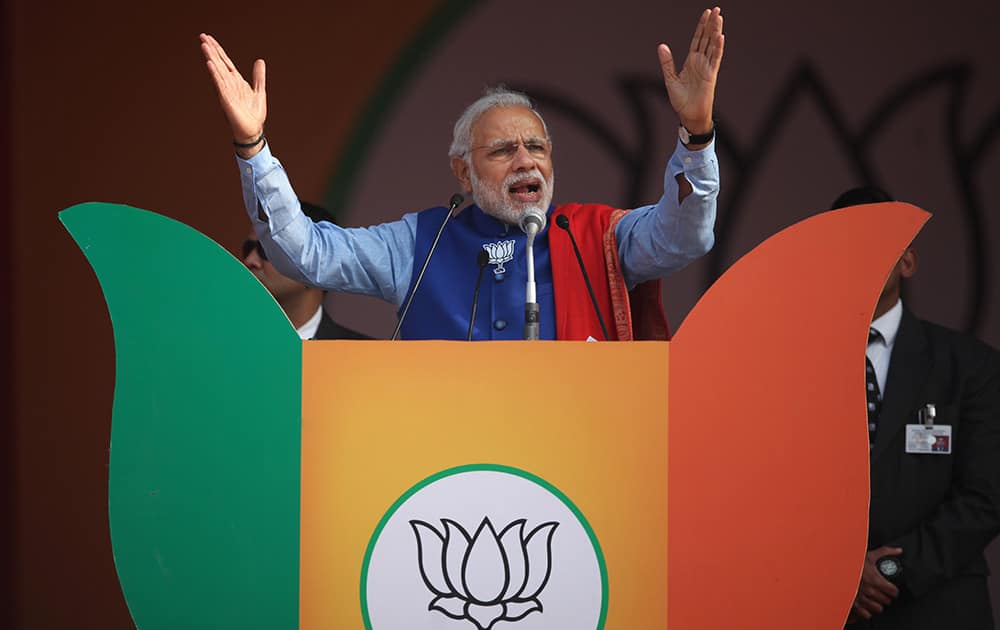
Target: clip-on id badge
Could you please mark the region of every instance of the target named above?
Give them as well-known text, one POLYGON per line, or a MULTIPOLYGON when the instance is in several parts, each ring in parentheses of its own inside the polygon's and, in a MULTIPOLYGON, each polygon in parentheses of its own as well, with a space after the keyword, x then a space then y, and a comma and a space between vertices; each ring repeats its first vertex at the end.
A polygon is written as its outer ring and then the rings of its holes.
POLYGON ((928 404, 919 412, 920 424, 906 424, 906 437, 905 452, 913 454, 935 454, 940 455, 951 454, 952 443, 952 427, 948 425, 937 425, 933 423, 936 416, 935 404, 928 404))

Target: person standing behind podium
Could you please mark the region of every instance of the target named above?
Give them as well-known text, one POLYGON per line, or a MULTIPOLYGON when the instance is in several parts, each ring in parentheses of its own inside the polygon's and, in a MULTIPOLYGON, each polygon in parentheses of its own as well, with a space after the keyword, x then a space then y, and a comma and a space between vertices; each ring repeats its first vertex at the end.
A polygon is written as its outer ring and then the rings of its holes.
MULTIPOLYGON (((320 289, 306 285, 280 273, 268 259, 252 228, 250 233, 242 246, 242 262, 273 296, 281 307, 301 338, 305 340, 371 339, 371 337, 345 327, 333 320, 323 305, 326 293, 320 289)), ((302 211, 314 222, 331 221, 329 214, 325 209, 307 202, 301 202, 302 211)))
MULTIPOLYGON (((678 74, 670 49, 661 43, 658 53, 670 102, 679 119, 681 140, 664 176, 664 193, 659 203, 625 213, 606 206, 572 204, 551 208, 553 179, 552 144, 545 124, 524 95, 503 90, 488 93, 469 107, 457 123, 449 156, 454 176, 475 201, 448 224, 401 331, 406 339, 466 339, 481 253, 487 249, 492 273, 479 294, 479 320, 472 323, 474 339, 521 339, 517 324, 525 314, 526 238, 516 227, 526 211, 567 216, 598 294, 598 307, 610 329, 608 339, 630 339, 648 333, 651 338, 666 338, 666 323, 659 297, 659 279, 685 266, 711 248, 718 190, 718 166, 714 151, 713 105, 716 81, 723 52, 722 15, 717 7, 702 14, 683 66, 678 74), (643 315, 633 323, 631 310, 643 315), (638 289, 630 301, 626 292, 638 289)), ((215 38, 201 34, 201 48, 234 138, 247 211, 270 258, 282 272, 323 288, 378 296, 400 307, 408 297, 433 238, 448 213, 446 208, 434 208, 366 229, 318 228, 301 215, 293 189, 263 134, 267 111, 264 60, 255 61, 252 86, 245 81, 215 38)), ((534 252, 541 339, 604 338, 594 324, 598 320, 566 234, 547 223, 536 238, 534 252)))
MULTIPOLYGON (((871 326, 867 356, 874 382, 869 378, 870 483, 871 487, 868 547, 859 589, 846 626, 851 630, 994 630, 984 550, 1000 531, 1000 354, 971 336, 917 318, 901 301, 902 279, 913 277, 917 268, 916 252, 908 247, 894 267, 879 298, 871 326)), ((848 190, 833 204, 834 208, 892 200, 886 193, 873 187, 848 190)))

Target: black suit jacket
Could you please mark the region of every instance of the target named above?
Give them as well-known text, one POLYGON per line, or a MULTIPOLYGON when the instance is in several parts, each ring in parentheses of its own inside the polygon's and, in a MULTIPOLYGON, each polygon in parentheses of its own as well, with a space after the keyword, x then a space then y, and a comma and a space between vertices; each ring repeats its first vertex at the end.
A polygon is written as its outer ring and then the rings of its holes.
POLYGON ((322 318, 316 333, 313 339, 318 340, 351 339, 371 339, 373 338, 343 326, 331 319, 324 308, 322 318))
POLYGON ((916 318, 904 309, 891 357, 878 427, 871 455, 871 494, 869 536, 869 550, 885 545, 903 548, 903 583, 900 597, 870 622, 855 624, 849 628, 907 629, 994 629, 986 581, 989 571, 982 551, 1000 530, 1000 359, 997 352, 974 338, 916 318), (952 425, 952 455, 905 454, 906 424, 918 424, 918 411, 930 402, 936 406, 936 423, 952 425))

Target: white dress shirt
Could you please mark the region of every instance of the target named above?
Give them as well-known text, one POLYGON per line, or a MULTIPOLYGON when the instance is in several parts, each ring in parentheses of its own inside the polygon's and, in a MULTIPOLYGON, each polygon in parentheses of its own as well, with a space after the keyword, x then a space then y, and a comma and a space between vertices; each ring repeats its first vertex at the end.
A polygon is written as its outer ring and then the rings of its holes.
POLYGON ((902 312, 902 300, 897 300, 896 304, 885 313, 871 323, 871 327, 880 333, 881 338, 869 343, 865 354, 871 362, 875 372, 881 397, 885 396, 887 376, 892 351, 901 320, 902 312))
POLYGON ((314 338, 318 330, 323 314, 322 306, 320 306, 314 315, 301 326, 296 329, 299 335, 302 340, 310 340, 314 338))

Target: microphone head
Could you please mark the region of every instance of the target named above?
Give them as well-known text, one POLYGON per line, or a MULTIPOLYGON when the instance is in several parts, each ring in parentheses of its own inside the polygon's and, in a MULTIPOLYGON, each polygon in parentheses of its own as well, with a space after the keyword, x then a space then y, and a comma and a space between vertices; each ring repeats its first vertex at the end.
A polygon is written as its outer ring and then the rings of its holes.
POLYGON ((547 219, 545 212, 541 208, 530 207, 523 212, 519 221, 519 227, 527 234, 531 235, 539 232, 544 229, 547 219))
POLYGON ((569 220, 564 214, 560 214, 556 216, 556 223, 558 227, 564 230, 569 230, 569 220))
POLYGON ((485 267, 489 262, 489 253, 485 250, 480 250, 477 259, 477 265, 481 268, 485 267))
POLYGON ((450 206, 450 209, 455 209, 464 202, 464 196, 456 193, 452 195, 449 202, 450 206))

